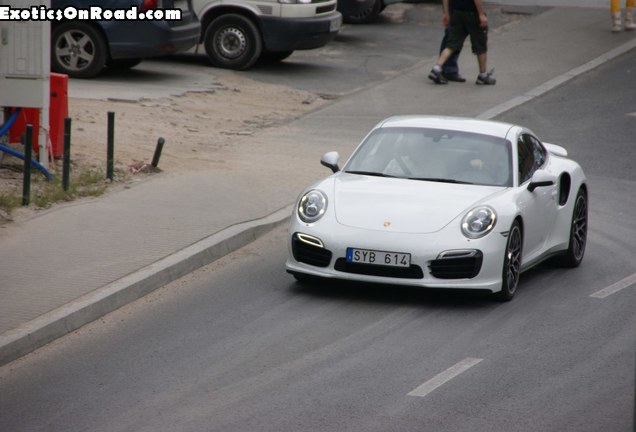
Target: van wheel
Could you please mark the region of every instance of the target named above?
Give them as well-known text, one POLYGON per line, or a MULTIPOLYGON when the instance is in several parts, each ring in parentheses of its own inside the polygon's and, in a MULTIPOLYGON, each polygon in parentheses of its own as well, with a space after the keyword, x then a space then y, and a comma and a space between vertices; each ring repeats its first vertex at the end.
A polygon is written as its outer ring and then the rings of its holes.
POLYGON ((239 70, 247 69, 255 63, 262 54, 262 42, 258 28, 250 19, 238 14, 227 14, 214 19, 205 30, 204 44, 208 58, 213 65, 217 67, 239 70))
POLYGON ((83 22, 65 22, 55 27, 52 33, 51 50, 51 62, 53 71, 77 78, 90 78, 101 72, 108 56, 106 42, 100 33, 90 24, 83 22))

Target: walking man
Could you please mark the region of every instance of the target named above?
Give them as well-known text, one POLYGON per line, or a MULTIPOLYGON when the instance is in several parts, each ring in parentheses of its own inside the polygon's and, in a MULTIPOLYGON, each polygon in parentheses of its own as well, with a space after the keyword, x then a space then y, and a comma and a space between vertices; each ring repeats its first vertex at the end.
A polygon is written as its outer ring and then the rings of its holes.
POLYGON ((441 52, 435 65, 427 77, 437 84, 445 84, 449 83, 442 70, 443 66, 451 56, 462 48, 466 38, 470 36, 472 51, 477 57, 479 69, 479 74, 476 80, 477 85, 496 85, 496 79, 492 76, 492 72, 487 72, 487 50, 488 20, 483 9, 482 0, 443 0, 443 22, 445 26, 448 22, 449 33, 445 49, 441 52))
MULTIPOLYGON (((461 83, 466 82, 466 79, 460 74, 459 69, 459 57, 461 50, 454 52, 444 64, 442 67, 442 74, 448 81, 461 82, 461 83)), ((445 49, 448 37, 448 28, 445 28, 444 35, 442 40, 440 49, 440 53, 445 49)))

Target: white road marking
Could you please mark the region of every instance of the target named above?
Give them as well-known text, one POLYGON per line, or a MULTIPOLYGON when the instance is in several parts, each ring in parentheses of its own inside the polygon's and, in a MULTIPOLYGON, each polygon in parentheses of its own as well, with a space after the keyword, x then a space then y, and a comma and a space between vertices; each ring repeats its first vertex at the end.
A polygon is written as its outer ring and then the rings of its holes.
POLYGON ((599 298, 605 298, 622 290, 636 284, 636 273, 632 274, 632 275, 625 278, 620 281, 613 284, 591 295, 590 297, 599 298))
POLYGON ((516 97, 478 115, 477 118, 482 119, 492 119, 497 116, 521 105, 533 99, 546 93, 570 80, 591 70, 625 53, 630 51, 636 47, 636 38, 629 41, 624 44, 609 51, 583 65, 575 68, 533 89, 522 95, 516 97))
POLYGON ((439 387, 482 361, 484 359, 472 358, 466 358, 418 387, 409 393, 407 394, 410 396, 424 397, 439 387))

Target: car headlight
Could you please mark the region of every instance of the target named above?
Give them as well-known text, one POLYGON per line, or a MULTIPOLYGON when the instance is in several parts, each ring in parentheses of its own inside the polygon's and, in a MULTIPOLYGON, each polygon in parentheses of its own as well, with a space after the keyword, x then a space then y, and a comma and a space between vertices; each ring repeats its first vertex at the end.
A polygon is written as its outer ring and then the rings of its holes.
POLYGON ((490 232, 495 226, 497 218, 496 212, 492 208, 485 206, 480 206, 469 211, 463 219, 461 227, 464 235, 471 239, 481 238, 490 232))
POLYGON ((318 220, 324 215, 327 207, 327 197, 321 190, 311 190, 302 196, 299 202, 297 212, 299 217, 303 222, 310 223, 316 222, 318 220))

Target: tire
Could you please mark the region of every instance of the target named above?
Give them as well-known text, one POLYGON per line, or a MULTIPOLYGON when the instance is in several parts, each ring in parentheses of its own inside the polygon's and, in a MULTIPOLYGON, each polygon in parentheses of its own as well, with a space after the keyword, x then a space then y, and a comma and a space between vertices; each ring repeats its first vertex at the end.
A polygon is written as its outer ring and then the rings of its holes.
POLYGON ((560 257, 559 264, 565 267, 575 268, 579 266, 583 259, 587 241, 588 217, 588 205, 586 192, 581 188, 577 194, 574 205, 570 228, 569 245, 568 249, 562 257, 560 257))
POLYGON ((343 22, 351 24, 366 24, 371 22, 375 20, 379 14, 383 11, 384 7, 382 0, 376 0, 374 4, 370 7, 363 11, 355 15, 351 15, 343 16, 343 22))
POLYGON ((51 59, 52 69, 56 72, 64 74, 74 78, 91 78, 100 73, 104 66, 108 57, 107 46, 105 39, 99 31, 91 25, 84 22, 67 22, 53 28, 51 44, 51 59))
POLYGON ((136 58, 132 58, 128 59, 109 59, 106 63, 106 67, 111 68, 109 69, 124 70, 129 69, 134 67, 141 63, 142 59, 136 58))
POLYGON ((515 295, 518 285, 521 267, 522 239, 522 232, 519 224, 516 220, 512 225, 508 234, 505 253, 503 262, 501 291, 495 293, 495 297, 501 301, 511 301, 515 295))
POLYGON ((245 70, 252 66, 260 57, 263 49, 260 33, 257 27, 250 19, 238 14, 227 14, 214 19, 207 27, 204 37, 204 44, 207 55, 211 63, 217 67, 238 70, 245 70))

